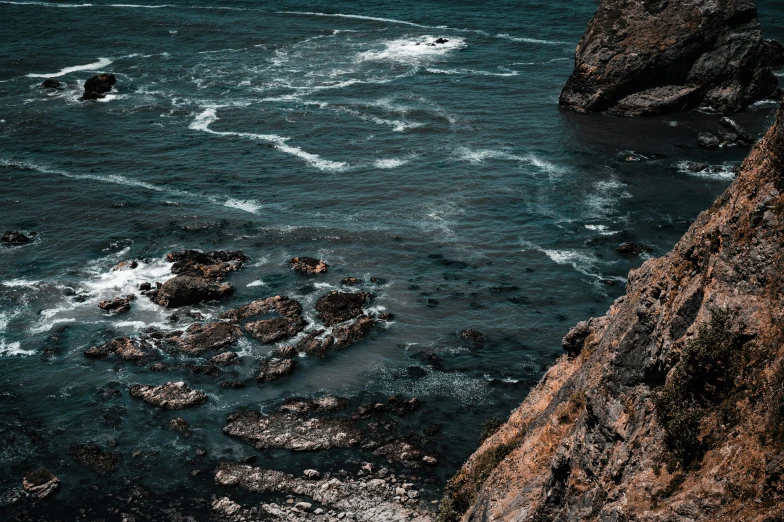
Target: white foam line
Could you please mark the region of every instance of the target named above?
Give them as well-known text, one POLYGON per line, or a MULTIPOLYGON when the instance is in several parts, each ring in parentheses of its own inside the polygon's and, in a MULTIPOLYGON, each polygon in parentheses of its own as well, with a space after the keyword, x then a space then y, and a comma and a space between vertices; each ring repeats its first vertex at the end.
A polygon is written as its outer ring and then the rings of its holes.
POLYGON ((511 71, 508 73, 496 73, 484 71, 468 69, 447 69, 427 68, 426 71, 435 74, 445 74, 449 75, 466 74, 470 75, 493 76, 505 77, 516 76, 520 73, 516 71, 511 71))
POLYGON ((219 119, 216 114, 218 107, 205 107, 203 112, 197 115, 194 120, 189 126, 190 129, 197 130, 220 136, 233 136, 242 137, 254 140, 264 141, 273 145, 277 150, 300 158, 310 165, 324 171, 344 171, 350 166, 344 162, 325 160, 318 155, 305 151, 299 147, 288 144, 289 138, 271 134, 270 135, 241 132, 219 131, 215 131, 209 128, 211 124, 219 119))
POLYGON ((59 4, 47 2, 20 2, 5 0, 0 0, 0 3, 4 4, 19 5, 26 5, 48 7, 68 8, 91 7, 95 4, 67 4, 65 3, 59 4))
POLYGON ((547 40, 530 38, 526 37, 518 37, 512 36, 508 34, 496 34, 494 37, 520 43, 527 43, 547 45, 569 45, 569 42, 547 40))
POLYGON ((99 58, 98 61, 89 64, 72 66, 61 69, 59 72, 46 74, 27 74, 26 77, 39 78, 48 78, 59 77, 71 73, 80 71, 100 69, 114 63, 109 58, 99 58))
POLYGON ((14 167, 37 171, 46 174, 56 174, 70 179, 87 180, 130 186, 187 198, 205 200, 211 203, 256 214, 262 208, 258 202, 251 200, 238 200, 233 198, 223 199, 216 196, 199 194, 183 190, 164 187, 118 175, 75 174, 26 162, 18 162, 0 158, 0 166, 14 167))

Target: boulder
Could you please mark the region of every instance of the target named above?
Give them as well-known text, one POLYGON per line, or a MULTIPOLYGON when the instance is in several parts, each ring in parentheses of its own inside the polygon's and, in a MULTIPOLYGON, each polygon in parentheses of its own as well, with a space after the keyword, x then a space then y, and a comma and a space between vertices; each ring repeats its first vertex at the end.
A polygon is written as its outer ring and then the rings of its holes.
POLYGON ((701 147, 706 148, 717 148, 721 143, 718 137, 710 133, 700 133, 697 138, 698 143, 701 147))
POLYGON ((205 324, 194 323, 179 337, 174 338, 173 340, 178 349, 190 355, 199 355, 205 352, 217 350, 234 343, 242 337, 241 329, 237 325, 227 322, 219 321, 205 324))
POLYGON ((84 353, 87 358, 103 358, 108 356, 114 354, 119 358, 126 361, 141 361, 153 358, 152 347, 150 343, 147 339, 124 337, 120 337, 112 340, 102 345, 90 347, 84 353))
POLYGON ((129 392, 132 397, 140 399, 151 405, 170 410, 189 408, 199 406, 207 400, 207 395, 203 392, 189 388, 184 382, 171 382, 160 386, 142 385, 137 384, 130 387, 129 392))
POLYGON ((719 123, 719 135, 722 140, 738 144, 750 145, 754 143, 753 137, 735 121, 727 117, 722 117, 719 123))
POLYGON ((245 330, 256 339, 263 344, 268 344, 292 337, 305 328, 305 320, 293 321, 284 317, 267 319, 249 322, 244 325, 245 330))
POLYGON ((227 366, 239 364, 239 359, 238 355, 234 352, 227 351, 214 356, 210 358, 209 363, 213 365, 220 366, 227 366))
POLYGON ((780 43, 762 39, 754 0, 728 0, 719 6, 712 0, 656 0, 633 2, 622 0, 600 0, 598 9, 578 45, 576 50, 574 71, 562 91, 559 102, 562 107, 582 112, 608 112, 624 115, 650 115, 681 111, 704 106, 723 112, 732 112, 759 100, 778 96, 780 91, 777 80, 769 68, 784 64, 784 54, 780 43))
POLYGON ((214 251, 205 253, 195 250, 184 250, 167 254, 166 258, 168 262, 172 262, 172 273, 201 277, 208 281, 214 282, 222 280, 229 272, 239 270, 248 259, 242 251, 214 251))
POLYGON ((316 304, 316 309, 319 319, 327 326, 331 326, 363 315, 363 307, 369 300, 371 294, 364 292, 355 292, 357 293, 333 291, 319 298, 316 304))
POLYGON ((299 272, 307 274, 317 274, 326 273, 329 267, 327 263, 318 259, 307 257, 295 257, 290 259, 289 263, 292 269, 299 272))
POLYGON ((341 284, 347 286, 354 286, 359 285, 363 283, 362 280, 354 277, 347 277, 343 279, 342 278, 341 284))
POLYGON ((114 267, 113 266, 112 271, 116 271, 131 270, 138 268, 138 262, 135 260, 130 260, 128 261, 123 261, 119 263, 114 267))
POLYGON ((59 479, 46 469, 39 469, 26 473, 23 478, 23 489, 29 494, 39 498, 44 498, 55 492, 59 487, 60 483, 59 479))
POLYGON ((32 233, 28 235, 21 232, 15 231, 6 231, 0 238, 0 243, 12 245, 20 245, 28 243, 35 237, 36 233, 32 233))
POLYGON ((57 80, 50 78, 48 78, 43 81, 41 85, 42 88, 51 89, 55 89, 60 87, 61 86, 61 82, 57 80))
POLYGON ((84 100, 96 100, 104 97, 105 93, 109 92, 116 83, 116 77, 112 74, 98 74, 88 79, 84 85, 84 92, 81 99, 84 100))
POLYGON ((108 452, 96 445, 73 445, 68 448, 68 453, 80 464, 101 474, 109 473, 116 470, 119 465, 120 459, 120 453, 108 452))
POLYGON ((98 307, 109 315, 114 315, 127 312, 131 309, 131 301, 135 300, 135 295, 129 293, 129 295, 118 297, 110 301, 103 301, 99 302, 98 307))
POLYGON ((226 283, 220 284, 211 282, 204 278, 187 275, 179 275, 164 282, 158 289, 154 299, 156 303, 167 308, 174 308, 193 305, 207 301, 215 301, 231 295, 235 289, 231 285, 226 283))
POLYGON ((270 382, 292 374, 297 365, 297 361, 292 359, 273 359, 261 361, 259 373, 257 377, 257 381, 262 382, 270 382))
POLYGON ((353 322, 336 327, 332 332, 333 346, 337 348, 343 348, 358 342, 366 337, 372 330, 376 323, 374 319, 366 315, 362 315, 353 322))

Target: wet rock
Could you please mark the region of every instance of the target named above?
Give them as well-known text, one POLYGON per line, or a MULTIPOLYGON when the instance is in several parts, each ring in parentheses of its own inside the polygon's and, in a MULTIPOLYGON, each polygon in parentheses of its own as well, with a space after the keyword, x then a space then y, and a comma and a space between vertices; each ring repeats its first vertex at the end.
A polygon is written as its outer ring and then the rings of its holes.
POLYGON ((342 285, 347 286, 353 286, 360 285, 364 282, 362 280, 355 277, 345 277, 341 282, 342 285))
POLYGON ((288 449, 292 451, 311 451, 335 448, 345 448, 357 445, 363 436, 350 420, 326 417, 310 417, 288 413, 276 413, 264 416, 257 412, 241 411, 230 415, 223 432, 227 435, 249 441, 259 449, 275 448, 288 449))
POLYGON ((56 89, 60 87, 61 86, 61 82, 57 80, 50 78, 48 78, 43 81, 41 85, 42 88, 51 89, 56 89))
POLYGON ((221 314, 220 318, 236 323, 255 317, 262 316, 271 312, 276 312, 281 316, 276 318, 253 321, 244 324, 244 329, 262 343, 272 343, 295 335, 305 328, 306 323, 302 317, 302 307, 297 301, 286 296, 274 296, 269 298, 258 300, 239 308, 221 314))
POLYGON ((649 253, 654 252, 652 248, 646 245, 638 243, 630 242, 625 242, 614 249, 620 254, 626 256, 636 256, 640 255, 644 253, 649 253))
POLYGON ((115 315, 127 312, 131 309, 131 301, 135 300, 135 295, 129 293, 129 295, 118 297, 110 301, 103 301, 99 302, 98 307, 108 315, 115 315))
POLYGON ((342 398, 331 396, 327 396, 314 399, 289 398, 278 408, 278 412, 298 414, 334 412, 345 408, 349 404, 346 400, 342 398))
POLYGON ((444 44, 449 42, 449 40, 445 38, 441 37, 437 38, 434 43, 439 44, 444 44))
POLYGON ((112 74, 98 74, 88 79, 84 85, 84 92, 81 99, 84 100, 93 100, 105 97, 105 93, 110 92, 112 88, 116 83, 116 77, 112 74))
POLYGON ((78 462, 82 465, 95 471, 102 474, 111 472, 116 470, 119 465, 120 459, 120 453, 106 452, 96 445, 75 445, 68 448, 68 453, 78 462))
POLYGON ((484 334, 472 328, 469 328, 460 333, 462 338, 475 344, 480 343, 484 341, 484 334))
POLYGON ((149 367, 150 371, 154 372, 155 373, 160 373, 164 372, 169 371, 170 367, 166 364, 158 362, 153 364, 149 367))
POLYGON ((724 2, 718 9, 711 0, 684 1, 680 0, 656 0, 641 2, 628 2, 624 0, 602 0, 576 50, 575 69, 565 86, 559 100, 560 106, 582 112, 606 111, 624 115, 650 115, 687 110, 701 106, 707 106, 722 112, 736 111, 758 100, 777 97, 780 92, 777 81, 770 69, 784 62, 780 44, 762 39, 756 9, 752 0, 724 2))
POLYGON ((113 266, 112 271, 117 271, 132 270, 138 268, 138 262, 134 260, 128 261, 123 261, 119 263, 114 267, 113 266))
POLYGON ((55 492, 59 487, 60 483, 59 479, 46 469, 38 469, 25 474, 22 482, 24 490, 29 494, 39 498, 44 498, 55 492))
POLYGON ((167 308, 174 308, 193 305, 207 301, 216 301, 229 296, 233 294, 234 288, 229 284, 222 284, 212 283, 203 278, 186 275, 179 275, 166 281, 157 289, 157 293, 154 298, 154 302, 167 308))
POLYGON ((132 397, 140 399, 149 404, 164 409, 181 409, 199 406, 207 400, 206 393, 192 389, 183 382, 171 382, 160 386, 144 385, 134 385, 130 387, 129 392, 132 397))
POLYGON ((222 251, 202 252, 194 250, 184 250, 177 252, 172 252, 166 255, 167 261, 172 262, 172 273, 180 275, 189 275, 195 277, 200 277, 212 282, 220 281, 230 272, 239 270, 248 259, 242 251, 222 251))
POLYGON ((319 479, 321 475, 319 471, 312 469, 308 469, 304 470, 303 475, 304 476, 308 479, 313 480, 317 480, 319 479))
POLYGON ((218 366, 226 366, 235 365, 239 364, 239 359, 238 355, 234 352, 224 352, 210 358, 209 363, 218 366))
POLYGON ((392 313, 388 312, 384 312, 378 315, 378 319, 384 321, 391 321, 395 319, 395 315, 392 313))
POLYGON ((291 268, 299 272, 307 274, 317 274, 326 273, 329 267, 327 263, 318 259, 307 257, 293 257, 289 262, 291 268))
POLYGON ((230 381, 225 381, 221 383, 221 387, 223 388, 230 389, 241 389, 246 387, 246 384, 242 381, 232 380, 228 380, 230 381))
POLYGON ((234 343, 242 337, 241 329, 237 325, 227 322, 220 321, 204 324, 194 323, 179 337, 173 339, 178 349, 190 355, 199 355, 205 352, 217 350, 230 345, 234 343))
MULTIPOLYGON (((257 519, 286 520, 290 522, 303 522, 313 520, 343 521, 358 520, 378 522, 431 522, 434 518, 434 514, 418 507, 418 499, 407 498, 405 504, 395 498, 395 484, 388 478, 379 478, 347 477, 342 480, 335 477, 326 476, 320 479, 298 477, 278 471, 265 469, 234 463, 224 462, 219 465, 215 473, 215 483, 224 486, 238 486, 255 493, 274 493, 309 498, 307 502, 301 500, 301 507, 295 508, 297 504, 292 498, 289 507, 271 503, 264 503, 259 506, 259 515, 253 515, 248 509, 237 512, 234 516, 247 515, 248 519, 257 519), (315 503, 323 507, 312 509, 315 503)), ((413 487, 405 491, 417 491, 413 487)))
POLYGON ((20 245, 28 243, 34 238, 36 234, 34 233, 27 235, 21 232, 15 231, 6 231, 0 238, 0 243, 11 245, 20 245))
POLYGON ((182 417, 178 417, 169 421, 169 428, 176 431, 190 433, 190 427, 188 423, 182 417))
POLYGON ((366 315, 362 315, 352 322, 348 324, 342 325, 335 328, 332 333, 333 340, 333 347, 342 348, 358 342, 366 337, 372 330, 376 323, 374 319, 366 315))
POLYGON ((274 355, 278 358, 293 358, 299 355, 299 353, 295 347, 288 345, 290 346, 285 346, 276 351, 274 355))
POLYGON ((688 164, 687 168, 690 172, 695 173, 703 172, 708 170, 709 166, 709 164, 692 162, 688 164))
POLYGON ((697 138, 698 143, 701 147, 706 148, 717 148, 721 143, 718 137, 710 133, 700 133, 697 138))
POLYGON ((316 309, 319 319, 327 326, 331 326, 358 317, 363 314, 363 307, 369 300, 370 294, 363 292, 358 292, 354 293, 348 292, 333 291, 319 298, 316 304, 316 309))
POLYGON ((87 358, 103 358, 112 354, 126 361, 141 361, 149 359, 153 357, 152 348, 151 344, 146 340, 138 338, 121 337, 112 340, 100 346, 94 346, 88 349, 84 353, 87 358))
POLYGON ((212 502, 212 510, 221 515, 230 517, 235 515, 242 509, 241 505, 231 500, 227 497, 223 497, 212 502))
POLYGON ((719 123, 719 136, 723 143, 735 145, 750 145, 754 143, 754 140, 749 133, 733 120, 727 117, 722 117, 719 123))
POLYGON ((262 382, 270 382, 292 374, 297 365, 297 361, 292 359, 275 359, 271 360, 261 361, 259 373, 257 377, 257 381, 262 382))

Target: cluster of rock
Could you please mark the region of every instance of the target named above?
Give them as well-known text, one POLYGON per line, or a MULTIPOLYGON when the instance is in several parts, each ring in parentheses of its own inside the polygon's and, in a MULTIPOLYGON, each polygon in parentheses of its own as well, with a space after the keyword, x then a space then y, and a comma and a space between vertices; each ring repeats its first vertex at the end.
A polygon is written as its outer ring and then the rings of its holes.
POLYGON ((229 487, 239 487, 255 493, 273 493, 290 495, 285 505, 270 502, 248 509, 226 497, 214 500, 212 507, 226 521, 254 520, 287 521, 295 522, 314 521, 330 522, 358 520, 370 522, 431 522, 434 514, 421 501, 419 492, 414 483, 399 480, 383 468, 372 476, 366 475, 359 477, 322 475, 317 470, 307 470, 299 477, 279 471, 223 461, 215 471, 215 483, 229 487), (309 499, 297 501, 295 497, 309 499))
POLYGON ((727 117, 722 117, 719 123, 718 132, 718 136, 711 133, 702 133, 698 135, 698 142, 701 147, 706 148, 712 148, 738 146, 749 146, 754 144, 755 140, 749 133, 733 120, 727 117))
POLYGON ((604 111, 624 115, 648 115, 679 111, 706 106, 725 113, 737 110, 758 100, 778 97, 780 92, 777 80, 770 68, 784 64, 784 46, 775 41, 762 39, 754 0, 729 0, 718 3, 711 0, 651 0, 632 2, 624 0, 602 0, 576 50, 575 69, 562 91, 559 102, 562 107, 584 112, 604 111))

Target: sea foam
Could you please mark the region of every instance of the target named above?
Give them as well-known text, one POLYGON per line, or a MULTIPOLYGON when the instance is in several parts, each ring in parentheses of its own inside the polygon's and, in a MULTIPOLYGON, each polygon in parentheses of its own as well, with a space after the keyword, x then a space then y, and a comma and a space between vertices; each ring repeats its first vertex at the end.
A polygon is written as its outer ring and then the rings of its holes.
POLYGON ((36 74, 32 73, 25 76, 35 78, 51 78, 63 76, 75 72, 98 69, 103 68, 113 63, 113 61, 107 58, 99 58, 98 61, 89 64, 72 66, 64 68, 57 72, 53 73, 36 74))

